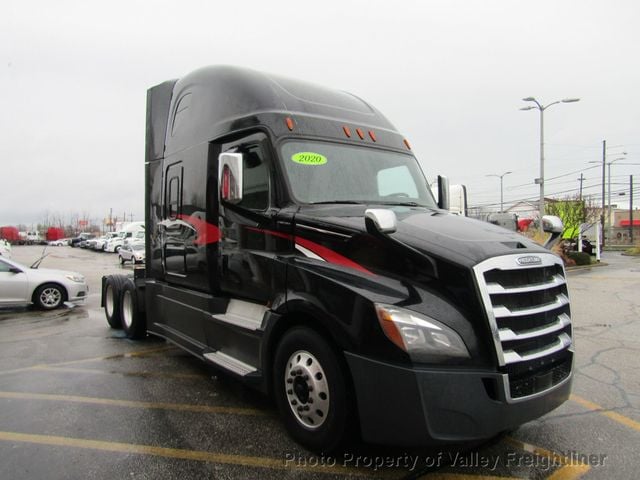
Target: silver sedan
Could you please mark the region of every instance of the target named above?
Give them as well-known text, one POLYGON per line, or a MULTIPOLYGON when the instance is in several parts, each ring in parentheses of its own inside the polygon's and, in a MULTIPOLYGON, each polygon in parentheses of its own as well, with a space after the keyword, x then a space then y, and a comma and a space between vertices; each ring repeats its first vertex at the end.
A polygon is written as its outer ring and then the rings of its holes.
POLYGON ((43 309, 50 310, 62 306, 65 302, 78 303, 84 302, 88 293, 88 286, 84 276, 76 272, 28 267, 4 257, 0 257, 0 306, 24 306, 32 303, 43 309))

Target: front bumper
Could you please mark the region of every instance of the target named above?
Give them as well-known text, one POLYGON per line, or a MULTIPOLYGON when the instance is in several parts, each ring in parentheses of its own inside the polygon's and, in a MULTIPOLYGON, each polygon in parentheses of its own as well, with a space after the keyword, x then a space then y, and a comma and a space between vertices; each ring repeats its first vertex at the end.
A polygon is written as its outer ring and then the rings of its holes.
POLYGON ((76 304, 84 303, 87 297, 89 292, 89 288, 88 284, 84 283, 75 283, 67 286, 68 302, 76 304))
POLYGON ((506 375, 496 372, 455 368, 409 368, 382 362, 346 352, 345 356, 353 378, 363 440, 372 443, 402 446, 421 446, 484 440, 546 414, 566 401, 570 394, 572 374, 559 384, 538 394, 513 400, 508 398, 506 375))

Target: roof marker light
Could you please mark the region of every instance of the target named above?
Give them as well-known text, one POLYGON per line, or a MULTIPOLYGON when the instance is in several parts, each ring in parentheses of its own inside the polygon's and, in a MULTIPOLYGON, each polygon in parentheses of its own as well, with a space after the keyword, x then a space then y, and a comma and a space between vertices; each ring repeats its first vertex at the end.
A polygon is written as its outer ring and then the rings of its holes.
POLYGON ((377 138, 374 132, 370 130, 368 133, 370 137, 373 142, 377 142, 377 138))
POLYGON ((364 139, 364 133, 360 128, 356 128, 356 131, 358 135, 361 138, 359 139, 364 139))
POLYGON ((404 143, 406 147, 410 150, 411 150, 411 147, 407 139, 404 139, 404 143))
POLYGON ((348 138, 351 138, 351 132, 348 126, 343 126, 343 130, 345 134, 348 138))
POLYGON ((294 126, 294 124, 293 120, 289 117, 287 117, 285 121, 286 125, 290 131, 292 131, 294 126))

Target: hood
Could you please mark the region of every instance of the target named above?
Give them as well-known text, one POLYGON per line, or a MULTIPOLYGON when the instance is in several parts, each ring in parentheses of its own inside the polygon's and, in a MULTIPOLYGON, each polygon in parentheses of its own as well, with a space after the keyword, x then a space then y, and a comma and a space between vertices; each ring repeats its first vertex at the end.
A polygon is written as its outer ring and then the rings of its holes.
POLYGON ((391 239, 411 247, 429 256, 465 267, 469 268, 488 258, 508 254, 540 253, 547 252, 543 247, 521 235, 488 223, 451 214, 445 211, 418 207, 359 205, 317 205, 302 207, 296 215, 296 222, 298 235, 304 235, 305 226, 312 227, 326 232, 327 236, 349 236, 354 239, 372 235, 367 233, 364 217, 365 210, 369 208, 387 208, 395 212, 398 222, 396 232, 388 235, 391 239))
POLYGON ((44 276, 49 277, 47 278, 52 278, 56 276, 66 277, 68 275, 80 276, 84 278, 83 274, 77 272, 60 270, 55 269, 41 268, 34 269, 32 268, 25 268, 29 275, 44 276))

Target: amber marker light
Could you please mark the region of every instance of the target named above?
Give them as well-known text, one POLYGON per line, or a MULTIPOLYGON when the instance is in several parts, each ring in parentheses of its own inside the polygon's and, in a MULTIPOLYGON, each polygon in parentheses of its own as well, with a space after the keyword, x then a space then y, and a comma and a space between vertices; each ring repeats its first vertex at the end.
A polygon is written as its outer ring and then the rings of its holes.
POLYGON ((368 133, 370 137, 373 142, 377 142, 377 138, 374 132, 370 130, 368 133))
POLYGON ((289 117, 287 117, 285 121, 286 125, 290 131, 292 131, 294 126, 294 124, 293 120, 289 117))
POLYGON ((395 323, 392 318, 391 314, 385 309, 377 305, 376 306, 376 312, 381 326, 386 336, 397 346, 404 351, 407 350, 401 335, 395 323))
POLYGON ((348 138, 351 138, 351 132, 348 126, 343 126, 343 130, 345 134, 348 138))
POLYGON ((411 147, 407 139, 404 139, 404 143, 407 148, 407 149, 411 150, 411 147))
POLYGON ((357 127, 356 132, 360 138, 360 139, 364 139, 364 133, 359 127, 358 129, 357 127))

